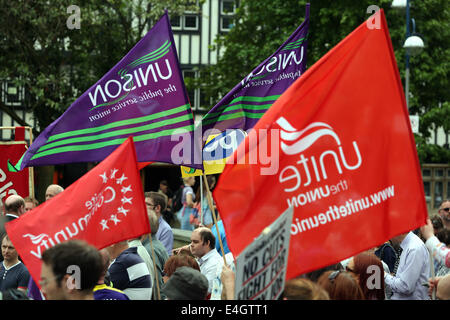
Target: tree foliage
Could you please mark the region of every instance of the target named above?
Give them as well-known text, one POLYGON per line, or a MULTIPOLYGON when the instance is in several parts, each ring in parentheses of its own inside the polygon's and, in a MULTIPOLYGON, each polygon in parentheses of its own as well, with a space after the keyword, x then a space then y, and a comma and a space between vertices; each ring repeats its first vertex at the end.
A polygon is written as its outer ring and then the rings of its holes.
MULTIPOLYGON (((32 110, 39 126, 42 130, 57 118, 85 91, 97 81, 125 55, 146 33, 167 9, 170 15, 181 15, 185 10, 198 11, 197 1, 169 0, 138 0, 134 1, 122 0, 96 1, 80 0, 76 4, 80 9, 80 29, 70 29, 66 23, 73 13, 67 9, 74 3, 70 0, 52 1, 40 1, 18 0, 14 1, 0 0, 0 14, 3 23, 0 32, 0 81, 8 80, 18 87, 24 87, 27 94, 25 102, 27 108, 32 110)), ((15 120, 23 125, 27 125, 16 113, 14 109, 0 103, 1 110, 13 116, 15 120)))

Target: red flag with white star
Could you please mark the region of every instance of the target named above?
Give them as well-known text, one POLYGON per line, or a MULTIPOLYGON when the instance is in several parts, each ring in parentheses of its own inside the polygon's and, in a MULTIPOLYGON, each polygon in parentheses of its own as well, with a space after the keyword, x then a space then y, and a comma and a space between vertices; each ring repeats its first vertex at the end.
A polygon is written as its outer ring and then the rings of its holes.
POLYGON ((108 157, 61 193, 13 221, 6 224, 6 230, 12 242, 36 283, 40 278, 42 253, 47 249, 59 243, 73 239, 82 239, 100 249, 120 241, 135 238, 143 234, 150 233, 150 227, 144 199, 144 195, 136 158, 136 154, 133 141, 130 137, 108 157))

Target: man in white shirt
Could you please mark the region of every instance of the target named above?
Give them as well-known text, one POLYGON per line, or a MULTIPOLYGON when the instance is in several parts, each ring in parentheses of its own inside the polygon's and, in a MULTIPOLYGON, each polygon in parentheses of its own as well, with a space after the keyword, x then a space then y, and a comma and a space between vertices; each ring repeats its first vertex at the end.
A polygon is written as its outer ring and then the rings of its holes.
POLYGON ((213 234, 209 228, 201 227, 194 230, 191 235, 191 244, 174 250, 174 253, 177 254, 184 251, 188 251, 195 256, 200 268, 200 272, 208 279, 209 286, 208 287, 208 294, 210 294, 212 289, 214 280, 216 275, 216 269, 218 264, 222 258, 215 248, 215 238, 213 234))
POLYGON ((399 245, 402 250, 398 264, 396 275, 385 273, 385 282, 392 290, 393 294, 391 298, 393 300, 428 300, 429 298, 427 288, 422 285, 423 283, 427 283, 430 272, 430 266, 429 253, 422 240, 412 232, 402 234, 391 239, 394 245, 399 245))

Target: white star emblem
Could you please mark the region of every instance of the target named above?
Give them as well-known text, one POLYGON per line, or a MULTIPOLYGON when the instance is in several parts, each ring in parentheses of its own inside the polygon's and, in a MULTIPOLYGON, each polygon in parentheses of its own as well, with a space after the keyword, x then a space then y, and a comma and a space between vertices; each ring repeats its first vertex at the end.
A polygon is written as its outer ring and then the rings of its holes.
POLYGON ((132 197, 128 198, 127 198, 124 196, 121 200, 123 204, 127 203, 132 204, 131 200, 133 199, 132 197))
POLYGON ((126 216, 128 211, 129 211, 131 210, 127 210, 122 207, 119 207, 117 211, 118 213, 122 213, 125 217, 126 216))
POLYGON ((110 229, 109 228, 107 225, 108 220, 103 219, 100 223, 102 226, 102 231, 106 229, 110 229))
POLYGON ((123 173, 121 177, 121 178, 116 179, 116 183, 121 185, 124 180, 128 179, 123 173))
POLYGON ((118 169, 115 169, 115 168, 111 170, 110 178, 113 179, 115 178, 115 174, 117 173, 118 169))
POLYGON ((116 226, 117 224, 118 223, 122 220, 119 220, 117 217, 117 215, 111 215, 110 220, 112 220, 116 226))
POLYGON ((129 187, 122 187, 121 191, 124 195, 126 192, 132 192, 131 185, 127 186, 129 187))
POLYGON ((101 179, 102 177, 103 183, 106 183, 108 179, 107 174, 106 176, 106 172, 102 173, 104 174, 100 174, 101 179))

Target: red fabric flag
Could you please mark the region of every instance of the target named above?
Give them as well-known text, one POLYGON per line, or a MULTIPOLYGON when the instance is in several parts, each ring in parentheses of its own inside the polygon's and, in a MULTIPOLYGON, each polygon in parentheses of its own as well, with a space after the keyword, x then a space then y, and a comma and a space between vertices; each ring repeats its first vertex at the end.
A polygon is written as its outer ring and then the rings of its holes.
POLYGON ((225 227, 229 247, 236 256, 267 226, 289 206, 294 206, 288 262, 287 279, 335 263, 380 244, 396 235, 413 229, 425 223, 427 212, 419 163, 399 75, 383 11, 379 11, 370 20, 380 21, 378 28, 370 29, 363 23, 315 64, 286 91, 264 115, 228 162, 214 191, 214 197, 225 227), (261 154, 273 149, 270 159, 261 159, 261 154), (249 164, 256 156, 260 157, 257 164, 249 164), (268 129, 271 134, 269 140, 264 133, 268 129), (258 135, 258 144, 253 143, 258 135))
POLYGON ((138 162, 138 169, 141 170, 147 166, 155 162, 138 162))
POLYGON ((8 167, 8 158, 12 161, 18 161, 27 148, 26 142, 20 142, 17 141, 13 142, 7 142, 4 144, 0 144, 0 156, 1 154, 0 163, 0 201, 4 202, 10 195, 17 194, 24 198, 30 195, 29 170, 27 169, 20 172, 9 172, 8 167))
POLYGON ((41 265, 41 256, 44 250, 62 242, 72 239, 79 239, 84 240, 100 249, 117 242, 137 237, 150 231, 149 221, 144 200, 144 195, 136 160, 136 154, 133 141, 130 137, 108 157, 61 193, 21 217, 6 224, 6 230, 11 240, 34 280, 40 279, 41 265))

